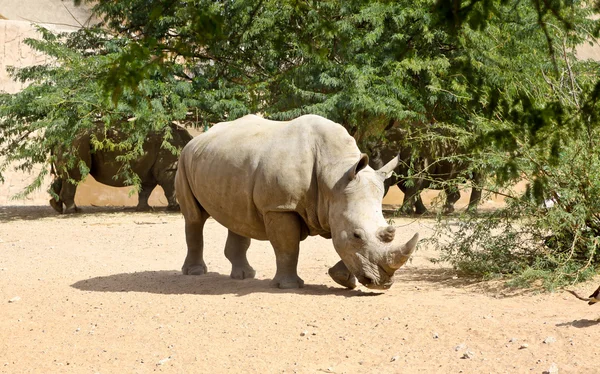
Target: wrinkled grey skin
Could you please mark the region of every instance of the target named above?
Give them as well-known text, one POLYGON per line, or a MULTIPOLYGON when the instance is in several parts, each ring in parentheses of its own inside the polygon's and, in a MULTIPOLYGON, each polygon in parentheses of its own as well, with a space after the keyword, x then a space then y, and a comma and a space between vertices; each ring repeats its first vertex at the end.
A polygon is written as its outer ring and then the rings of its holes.
POLYGON ((269 240, 275 250, 277 270, 271 285, 283 288, 301 288, 304 283, 297 273, 299 243, 310 235, 320 235, 332 239, 336 251, 343 261, 347 274, 336 273, 333 277, 336 282, 349 286, 355 278, 367 287, 386 290, 393 282, 393 274, 410 256, 416 247, 418 235, 405 244, 395 237, 395 228, 387 224, 382 214, 383 182, 398 162, 397 157, 378 171, 368 166, 368 157, 360 152, 355 141, 342 126, 318 116, 307 115, 288 122, 270 121, 250 114, 235 121, 219 123, 190 142, 181 153, 175 185, 185 222, 185 229, 188 252, 182 268, 183 274, 198 275, 208 272, 203 257, 203 226, 210 215, 229 230, 224 252, 232 265, 231 277, 236 279, 253 278, 256 272, 247 261, 246 253, 252 239, 269 240))
MULTIPOLYGON (((161 147, 163 140, 162 134, 151 132, 143 146, 144 155, 130 163, 133 171, 141 178, 141 188, 138 194, 138 204, 136 209, 140 211, 149 210, 148 199, 153 189, 158 185, 162 187, 168 202, 167 210, 175 211, 179 210, 175 195, 174 180, 177 167, 178 156, 161 147)), ((89 131, 78 136, 75 141, 77 158, 84 161, 94 179, 100 183, 115 187, 122 187, 126 186, 122 178, 115 178, 123 164, 116 161, 117 156, 124 154, 120 151, 92 150, 90 140, 93 132, 89 131)), ((57 149, 53 152, 56 156, 56 161, 54 166, 55 178, 50 188, 59 198, 52 197, 49 204, 59 213, 68 213, 80 211, 74 200, 77 186, 68 181, 69 178, 79 182, 82 178, 77 162, 74 167, 64 169, 67 164, 67 159, 61 150, 57 149)), ((171 124, 173 137, 169 143, 178 148, 182 148, 193 138, 186 130, 176 125, 171 124)), ((114 142, 124 139, 124 135, 112 130, 109 135, 114 142)), ((101 134, 99 130, 95 135, 100 139, 101 134)))
MULTIPOLYGON (((472 164, 464 162, 453 162, 449 160, 436 160, 427 149, 420 150, 418 157, 411 159, 411 149, 397 145, 404 139, 404 133, 401 129, 393 128, 386 132, 386 142, 371 143, 368 148, 369 160, 369 165, 374 168, 381 167, 388 157, 398 154, 402 162, 394 170, 394 175, 385 181, 385 193, 392 185, 397 185, 404 194, 402 212, 410 214, 425 214, 427 210, 422 201, 420 195, 421 191, 425 189, 444 189, 446 200, 442 209, 443 213, 447 214, 454 212, 454 205, 460 198, 460 192, 455 185, 446 184, 442 187, 436 187, 432 181, 441 182, 453 180, 466 174, 473 183, 468 209, 473 211, 477 210, 477 205, 481 197, 481 189, 477 187, 481 184, 483 175, 479 172, 470 170, 472 164), (425 171, 420 177, 412 177, 412 183, 407 183, 407 179, 402 177, 409 174, 408 164, 412 161, 414 170, 425 171)), ((448 157, 460 151, 455 149, 444 149, 442 157, 448 157)))

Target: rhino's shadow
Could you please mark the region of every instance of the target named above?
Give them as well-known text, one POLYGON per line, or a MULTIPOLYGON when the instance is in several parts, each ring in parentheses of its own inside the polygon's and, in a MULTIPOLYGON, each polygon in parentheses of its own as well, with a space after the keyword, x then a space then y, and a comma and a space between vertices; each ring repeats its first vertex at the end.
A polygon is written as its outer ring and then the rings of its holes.
POLYGON ((577 328, 586 328, 594 326, 600 324, 600 318, 594 320, 584 319, 576 320, 569 322, 560 323, 556 324, 557 327, 561 327, 570 326, 577 328))
POLYGON ((116 213, 126 213, 134 215, 144 215, 160 213, 161 214, 174 214, 179 215, 182 213, 169 211, 164 207, 153 207, 152 210, 141 212, 136 211, 135 207, 125 206, 105 206, 101 207, 93 206, 86 206, 80 207, 81 213, 63 214, 59 214, 49 206, 0 206, 0 222, 5 222, 27 220, 35 220, 48 218, 63 219, 84 219, 88 216, 98 216, 104 214, 110 215, 116 213))
POLYGON ((178 271, 164 271, 148 271, 129 273, 123 273, 96 277, 79 281, 70 286, 83 291, 108 292, 142 292, 158 294, 178 295, 185 294, 208 295, 218 295, 233 294, 239 296, 243 296, 254 293, 293 293, 311 295, 333 295, 347 297, 382 295, 382 292, 376 292, 356 290, 349 290, 339 287, 331 287, 320 285, 305 284, 305 288, 284 290, 270 286, 270 279, 256 279, 234 280, 227 275, 211 272, 201 276, 184 276, 178 271))

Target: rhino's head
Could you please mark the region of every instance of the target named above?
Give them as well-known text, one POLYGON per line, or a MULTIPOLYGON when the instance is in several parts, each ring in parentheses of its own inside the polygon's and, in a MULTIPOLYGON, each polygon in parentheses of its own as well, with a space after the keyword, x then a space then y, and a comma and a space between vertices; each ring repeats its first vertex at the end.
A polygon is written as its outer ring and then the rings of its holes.
POLYGON ((334 191, 330 207, 329 218, 334 247, 350 272, 366 287, 377 289, 387 289, 393 284, 393 273, 406 262, 417 246, 418 234, 406 243, 402 243, 395 235, 395 228, 387 224, 382 213, 382 201, 384 193, 384 180, 389 177, 399 161, 397 157, 377 171, 368 166, 368 156, 363 154, 358 162, 351 168, 337 185, 334 191))

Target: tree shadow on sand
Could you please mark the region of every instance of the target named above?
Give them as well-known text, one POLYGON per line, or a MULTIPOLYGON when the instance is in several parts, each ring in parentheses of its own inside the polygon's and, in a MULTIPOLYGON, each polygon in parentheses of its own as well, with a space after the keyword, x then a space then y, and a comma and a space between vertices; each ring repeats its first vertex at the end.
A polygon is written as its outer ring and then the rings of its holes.
POLYGON ((66 214, 59 214, 49 206, 0 206, 0 222, 5 222, 25 220, 35 220, 48 218, 65 219, 83 219, 91 215, 96 216, 106 214, 124 213, 139 214, 139 215, 156 213, 179 214, 179 212, 166 211, 166 207, 153 207, 151 211, 137 212, 134 207, 126 206, 107 206, 103 207, 89 206, 84 206, 80 208, 82 212, 66 214))
POLYGON ((76 282, 70 286, 83 291, 106 292, 140 292, 169 295, 191 294, 196 295, 223 295, 232 294, 240 296, 256 293, 270 293, 281 294, 292 293, 304 295, 331 295, 347 297, 374 296, 383 294, 383 292, 376 292, 357 290, 350 290, 339 287, 330 287, 323 285, 317 285, 305 284, 304 288, 284 290, 276 288, 270 286, 270 279, 255 279, 235 280, 226 275, 211 272, 201 276, 184 276, 178 271, 164 271, 147 271, 131 273, 125 273, 96 277, 76 282))
POLYGON ((516 288, 507 286, 505 281, 499 280, 487 280, 461 275, 452 268, 442 267, 438 268, 422 267, 408 267, 399 271, 395 276, 395 281, 411 284, 427 289, 457 288, 474 292, 487 294, 495 298, 505 298, 537 294, 541 290, 533 288, 516 288))

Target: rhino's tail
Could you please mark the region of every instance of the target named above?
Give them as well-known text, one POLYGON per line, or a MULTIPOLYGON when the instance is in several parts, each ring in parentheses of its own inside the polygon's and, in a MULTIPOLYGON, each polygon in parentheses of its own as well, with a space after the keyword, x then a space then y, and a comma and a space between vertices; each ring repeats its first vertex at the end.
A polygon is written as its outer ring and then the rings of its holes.
POLYGON ((175 186, 176 196, 180 206, 182 214, 183 214, 186 221, 196 221, 205 220, 208 218, 208 214, 204 208, 200 204, 196 198, 190 185, 190 180, 188 176, 189 169, 186 161, 187 157, 186 147, 181 153, 178 164, 175 180, 175 186))

